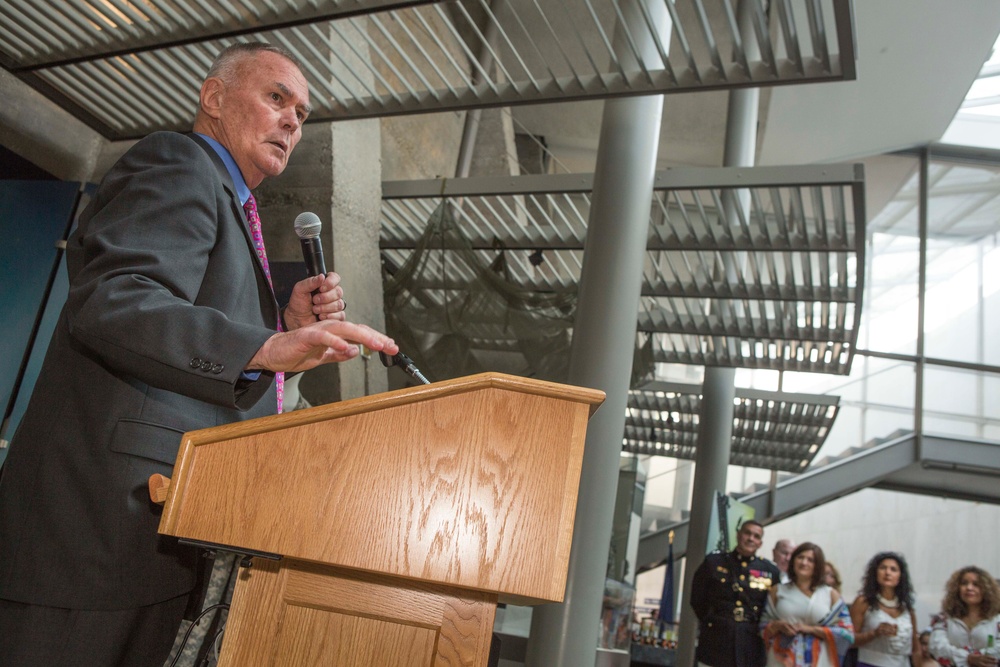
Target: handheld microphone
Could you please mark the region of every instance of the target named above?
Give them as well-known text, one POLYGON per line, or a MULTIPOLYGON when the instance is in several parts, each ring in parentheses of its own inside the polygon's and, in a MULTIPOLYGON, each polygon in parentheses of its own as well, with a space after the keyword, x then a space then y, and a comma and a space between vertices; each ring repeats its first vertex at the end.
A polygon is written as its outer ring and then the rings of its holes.
POLYGON ((380 351, 379 356, 381 361, 385 367, 398 366, 406 373, 414 378, 422 384, 430 384, 430 382, 421 372, 410 358, 402 352, 398 352, 396 355, 390 356, 384 352, 380 351))
MULTIPOLYGON (((294 219, 295 234, 299 237, 308 276, 323 275, 327 274, 320 236, 322 225, 320 218, 312 212, 303 212, 294 219)), ((384 366, 389 367, 396 365, 423 384, 430 384, 429 380, 419 371, 411 359, 401 352, 391 357, 380 350, 379 357, 384 366)))
POLYGON ((312 212, 304 212, 295 217, 294 224, 295 233, 299 237, 308 276, 325 275, 327 271, 323 254, 322 243, 320 236, 322 225, 320 218, 312 212))

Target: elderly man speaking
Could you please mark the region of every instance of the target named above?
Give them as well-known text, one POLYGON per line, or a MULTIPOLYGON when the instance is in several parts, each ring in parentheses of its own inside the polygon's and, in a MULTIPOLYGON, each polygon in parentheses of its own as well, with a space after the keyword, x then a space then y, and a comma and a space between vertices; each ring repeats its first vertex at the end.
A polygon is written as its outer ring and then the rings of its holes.
POLYGON ((69 241, 66 256, 71 287, 31 402, 12 442, 0 485, 0 661, 20 667, 64 665, 159 667, 166 658, 195 583, 197 552, 157 533, 161 508, 150 503, 145 484, 151 473, 170 474, 183 432, 280 412, 283 374, 356 357, 359 344, 394 355, 399 350, 391 339, 364 326, 346 322, 340 278, 334 272, 298 282, 283 310, 275 301, 253 188, 284 170, 310 110, 308 86, 293 55, 277 47, 256 43, 235 45, 221 53, 202 84, 193 134, 157 132, 136 143, 106 175, 69 241))

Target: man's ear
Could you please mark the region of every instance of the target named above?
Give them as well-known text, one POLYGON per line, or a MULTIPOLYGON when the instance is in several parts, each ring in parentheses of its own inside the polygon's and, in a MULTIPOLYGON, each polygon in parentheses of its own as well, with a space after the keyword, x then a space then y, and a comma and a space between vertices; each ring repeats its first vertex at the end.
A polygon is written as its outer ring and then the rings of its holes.
POLYGON ((200 91, 200 106, 202 111, 211 118, 216 119, 220 118, 225 89, 225 85, 220 78, 212 77, 205 80, 200 91))

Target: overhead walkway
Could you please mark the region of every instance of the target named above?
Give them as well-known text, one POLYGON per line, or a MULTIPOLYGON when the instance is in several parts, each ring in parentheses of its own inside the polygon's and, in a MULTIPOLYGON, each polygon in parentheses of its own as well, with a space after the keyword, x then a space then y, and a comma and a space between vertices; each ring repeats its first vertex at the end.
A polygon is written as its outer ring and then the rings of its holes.
MULTIPOLYGON (((738 500, 754 508, 757 519, 766 525, 821 505, 864 488, 873 488, 995 504, 1000 504, 1000 443, 925 434, 920 443, 913 433, 903 431, 884 441, 876 441, 866 447, 849 450, 843 455, 801 474, 779 481, 773 490, 768 487, 753 490, 738 500)), ((660 565, 668 552, 669 532, 674 531, 673 553, 676 559, 685 555, 689 523, 685 521, 664 527, 641 537, 636 566, 638 573, 660 565)))

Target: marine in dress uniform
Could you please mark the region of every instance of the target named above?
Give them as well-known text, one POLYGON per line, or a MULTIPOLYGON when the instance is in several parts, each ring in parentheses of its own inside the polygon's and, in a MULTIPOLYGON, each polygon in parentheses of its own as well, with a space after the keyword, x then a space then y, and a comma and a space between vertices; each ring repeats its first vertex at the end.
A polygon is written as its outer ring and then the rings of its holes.
POLYGON ((700 622, 700 630, 696 657, 699 662, 712 667, 762 667, 766 661, 766 649, 758 628, 758 623, 766 605, 768 590, 779 582, 780 572, 773 563, 755 555, 763 536, 763 528, 757 522, 746 522, 739 528, 737 548, 728 553, 718 552, 707 555, 693 577, 691 604, 700 622))

